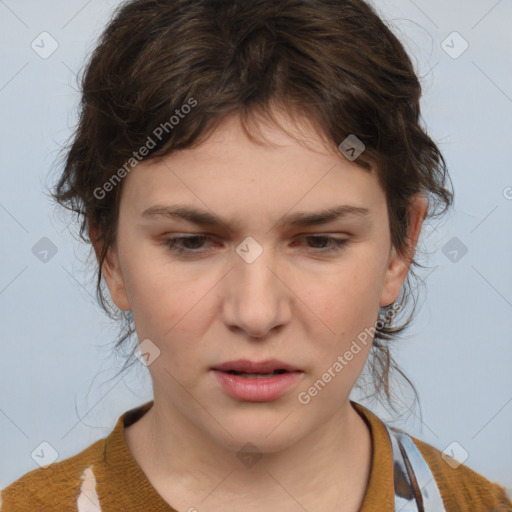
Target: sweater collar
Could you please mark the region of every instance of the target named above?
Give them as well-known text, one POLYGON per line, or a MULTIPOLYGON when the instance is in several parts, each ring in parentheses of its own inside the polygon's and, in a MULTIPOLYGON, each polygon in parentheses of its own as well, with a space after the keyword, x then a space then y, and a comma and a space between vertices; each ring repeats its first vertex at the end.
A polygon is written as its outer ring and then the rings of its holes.
MULTIPOLYGON (((113 431, 105 440, 105 460, 108 465, 110 473, 109 477, 110 485, 117 485, 125 491, 121 503, 117 500, 117 506, 140 507, 151 505, 152 509, 161 512, 177 512, 166 503, 149 481, 129 450, 126 440, 124 429, 139 420, 153 406, 153 400, 138 407, 131 409, 120 416, 113 431), (126 486, 126 481, 137 482, 137 486, 126 486)), ((350 401, 352 406, 369 427, 372 440, 372 461, 369 480, 364 500, 359 512, 371 512, 377 509, 382 512, 394 512, 393 458, 389 439, 384 423, 370 410, 358 403, 350 401)))

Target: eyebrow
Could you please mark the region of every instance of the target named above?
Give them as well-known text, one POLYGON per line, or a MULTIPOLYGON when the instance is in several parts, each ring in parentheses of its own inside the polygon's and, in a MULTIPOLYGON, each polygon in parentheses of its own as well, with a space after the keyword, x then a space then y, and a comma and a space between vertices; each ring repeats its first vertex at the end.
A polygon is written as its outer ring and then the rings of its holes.
MULTIPOLYGON (((369 218, 371 211, 367 208, 349 205, 342 205, 315 212, 298 212, 286 215, 275 224, 280 227, 284 226, 301 227, 320 225, 335 221, 344 218, 352 217, 361 218, 369 218)), ((149 217, 162 216, 190 222, 202 226, 209 226, 213 227, 226 226, 229 224, 224 219, 210 212, 187 206, 176 205, 172 206, 156 205, 145 210, 141 215, 143 217, 149 217)))

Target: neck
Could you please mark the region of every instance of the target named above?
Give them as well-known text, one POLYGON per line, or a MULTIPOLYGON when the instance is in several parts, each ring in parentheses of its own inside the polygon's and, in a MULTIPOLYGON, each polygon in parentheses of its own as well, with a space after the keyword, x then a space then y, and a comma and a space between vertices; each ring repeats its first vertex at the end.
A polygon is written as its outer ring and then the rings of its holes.
POLYGON ((371 436, 367 425, 347 400, 333 416, 319 428, 292 445, 277 451, 250 455, 242 461, 237 456, 237 451, 223 447, 155 395, 154 405, 141 419, 125 430, 127 442, 130 450, 155 489, 174 507, 181 506, 188 511, 192 499, 199 501, 205 497, 213 504, 231 504, 233 510, 240 509, 242 496, 246 502, 244 510, 251 510, 248 504, 258 504, 258 510, 265 509, 261 503, 279 503, 281 511, 284 495, 290 503, 290 510, 300 504, 309 511, 321 510, 320 503, 334 505, 338 502, 343 504, 343 511, 359 510, 365 494, 371 467, 371 436))

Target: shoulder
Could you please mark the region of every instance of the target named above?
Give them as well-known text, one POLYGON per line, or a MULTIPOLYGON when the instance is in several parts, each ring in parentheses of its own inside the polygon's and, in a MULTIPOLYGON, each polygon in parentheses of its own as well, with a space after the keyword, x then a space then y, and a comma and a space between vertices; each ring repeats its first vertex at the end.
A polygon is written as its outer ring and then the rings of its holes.
POLYGON ((37 468, 25 474, 0 491, 0 512, 31 512, 35 510, 39 512, 53 512, 57 510, 64 512, 77 510, 78 501, 81 497, 80 494, 88 493, 90 499, 94 500, 95 489, 95 482, 90 482, 94 477, 91 469, 96 464, 101 462, 105 438, 94 443, 79 453, 71 457, 44 467, 37 468))
POLYGON ((467 510, 474 512, 512 512, 512 504, 510 491, 496 483, 490 481, 467 466, 444 454, 439 450, 431 445, 411 436, 413 441, 429 466, 438 486, 447 512, 467 510))
MULTIPOLYGON (((410 438, 430 469, 441 495, 446 512, 512 512, 511 490, 487 479, 467 466, 448 456, 435 447, 399 429, 397 430, 410 438)), ((357 411, 367 420, 370 426, 375 450, 380 452, 380 460, 392 462, 392 452, 386 427, 390 427, 370 410, 360 404, 352 402, 357 411)))

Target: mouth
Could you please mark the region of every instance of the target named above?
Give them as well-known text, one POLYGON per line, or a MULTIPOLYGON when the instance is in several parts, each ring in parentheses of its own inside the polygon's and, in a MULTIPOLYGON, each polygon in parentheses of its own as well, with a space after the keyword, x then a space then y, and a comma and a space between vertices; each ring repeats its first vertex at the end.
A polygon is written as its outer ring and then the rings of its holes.
POLYGON ((233 361, 229 361, 215 366, 210 369, 238 376, 250 378, 267 378, 286 373, 298 372, 303 373, 299 368, 276 359, 268 360, 258 362, 242 359, 233 361))
POLYGON ((264 378, 268 378, 285 373, 289 373, 288 370, 282 369, 278 369, 270 373, 250 373, 232 370, 225 371, 225 373, 251 379, 264 378))
POLYGON ((292 365, 274 359, 260 362, 245 360, 230 361, 210 368, 222 390, 230 397, 239 401, 258 402, 269 402, 278 399, 286 394, 289 390, 298 385, 302 377, 303 371, 292 365))

